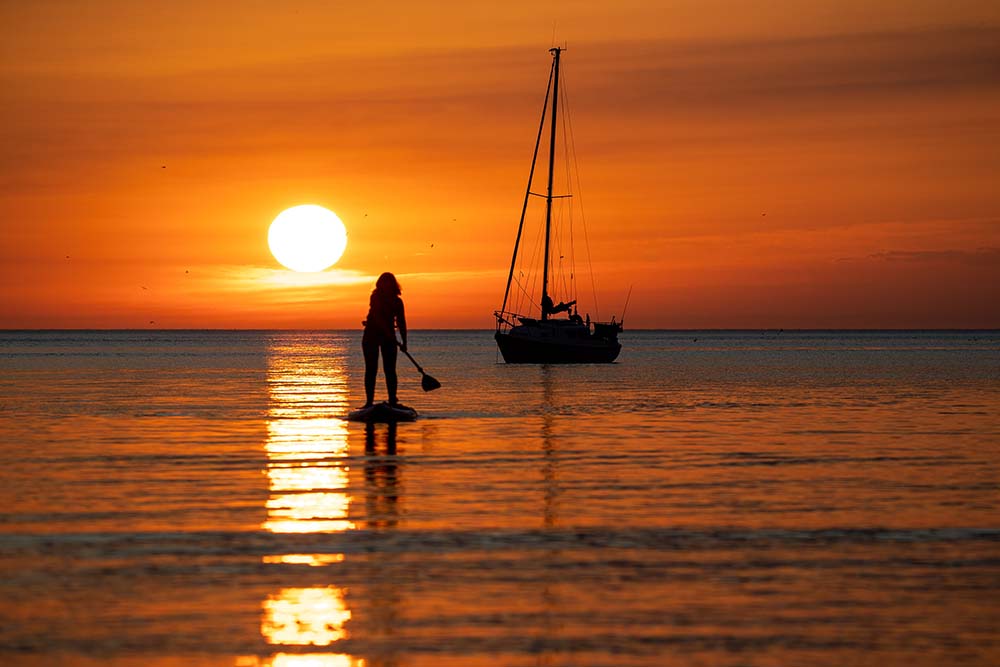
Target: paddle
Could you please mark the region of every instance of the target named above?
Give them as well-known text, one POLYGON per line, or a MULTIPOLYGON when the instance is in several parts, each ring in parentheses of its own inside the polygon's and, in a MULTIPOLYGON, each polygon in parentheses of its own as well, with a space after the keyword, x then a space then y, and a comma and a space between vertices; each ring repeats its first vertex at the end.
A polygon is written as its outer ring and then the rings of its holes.
MULTIPOLYGON (((441 387, 441 383, 437 380, 424 372, 422 368, 410 354, 407 350, 403 350, 404 354, 408 357, 422 375, 421 384, 422 389, 426 392, 434 390, 441 387)), ((396 345, 401 347, 398 341, 396 345)))

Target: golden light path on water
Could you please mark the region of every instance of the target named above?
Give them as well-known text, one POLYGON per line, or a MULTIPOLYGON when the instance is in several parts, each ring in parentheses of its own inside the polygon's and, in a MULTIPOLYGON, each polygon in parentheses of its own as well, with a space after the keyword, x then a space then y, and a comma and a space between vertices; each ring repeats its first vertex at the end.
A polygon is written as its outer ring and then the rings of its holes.
POLYGON ((346 607, 341 590, 332 586, 322 588, 284 588, 280 594, 269 599, 264 603, 265 617, 262 632, 271 644, 327 646, 347 636, 343 626, 351 619, 351 613, 346 607))
MULTIPOLYGON (((330 415, 343 412, 348 400, 348 380, 342 364, 328 347, 303 348, 301 343, 284 345, 279 338, 269 345, 268 366, 268 389, 270 401, 265 445, 269 491, 264 529, 274 533, 335 533, 356 528, 350 517, 349 468, 343 462, 349 452, 346 424, 330 415)), ((278 590, 262 602, 261 634, 267 643, 276 647, 329 647, 348 636, 346 626, 352 616, 343 589, 333 584, 306 588, 289 587, 278 590)), ((360 667, 366 661, 341 653, 279 653, 254 663, 263 667, 360 667)), ((318 567, 343 562, 344 554, 287 553, 264 556, 264 562, 318 567)))
POLYGON ((364 667, 366 663, 362 660, 355 659, 348 655, 342 654, 287 654, 281 653, 265 659, 254 657, 238 658, 234 667, 364 667))

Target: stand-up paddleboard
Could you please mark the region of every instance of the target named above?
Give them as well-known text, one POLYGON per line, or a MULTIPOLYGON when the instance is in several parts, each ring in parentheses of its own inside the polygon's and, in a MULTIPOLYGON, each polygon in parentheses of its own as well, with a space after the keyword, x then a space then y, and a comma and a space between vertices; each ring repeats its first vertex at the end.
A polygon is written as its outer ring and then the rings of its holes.
POLYGON ((398 405, 394 406, 386 402, 380 402, 370 406, 357 409, 348 414, 348 420, 352 421, 367 422, 378 422, 382 423, 406 421, 414 421, 418 416, 416 410, 406 406, 398 405))

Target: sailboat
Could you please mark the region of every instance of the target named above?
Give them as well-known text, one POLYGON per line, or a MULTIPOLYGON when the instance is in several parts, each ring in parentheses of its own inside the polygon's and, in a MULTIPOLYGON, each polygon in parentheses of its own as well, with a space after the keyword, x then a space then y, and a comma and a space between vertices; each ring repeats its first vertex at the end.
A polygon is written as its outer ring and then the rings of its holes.
MULTIPOLYGON (((505 362, 537 364, 556 363, 610 363, 616 359, 622 349, 617 336, 623 330, 622 322, 591 322, 589 314, 584 318, 579 315, 576 297, 557 304, 553 301, 551 274, 553 268, 553 201, 573 195, 553 195, 553 186, 558 118, 560 59, 563 48, 550 48, 553 60, 524 200, 502 306, 494 314, 496 321, 495 339, 505 362), (515 279, 528 203, 532 196, 545 198, 544 247, 542 258, 541 298, 535 303, 530 281, 521 270, 515 279), (550 100, 549 145, 547 189, 544 195, 532 192, 533 179, 550 100), (518 305, 513 305, 512 286, 516 287, 515 296, 522 299, 518 305), (526 313, 515 312, 526 308, 526 313)), ((568 281, 562 280, 564 288, 571 290, 574 283, 574 272, 570 269, 568 281)), ((558 254, 557 266, 562 267, 563 254, 558 254)))

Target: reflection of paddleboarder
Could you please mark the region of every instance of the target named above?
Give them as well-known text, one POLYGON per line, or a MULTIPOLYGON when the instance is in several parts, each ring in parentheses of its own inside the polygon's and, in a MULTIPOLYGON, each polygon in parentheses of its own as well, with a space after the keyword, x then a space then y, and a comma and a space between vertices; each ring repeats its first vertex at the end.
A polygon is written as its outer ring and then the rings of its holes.
POLYGON ((385 455, 377 455, 376 430, 375 424, 368 422, 365 427, 365 448, 364 471, 366 486, 365 503, 366 507, 367 527, 373 529, 391 528, 397 526, 399 514, 398 503, 400 496, 396 439, 397 431, 397 422, 389 421, 386 432, 385 455))
POLYGON ((401 341, 400 350, 407 351, 407 332, 403 302, 400 296, 401 288, 393 273, 385 272, 378 279, 370 298, 370 308, 364 324, 362 347, 365 363, 365 379, 366 407, 373 405, 379 354, 381 352, 387 390, 390 405, 398 405, 397 394, 398 381, 396 372, 397 344, 395 333, 397 326, 400 332, 401 341))

